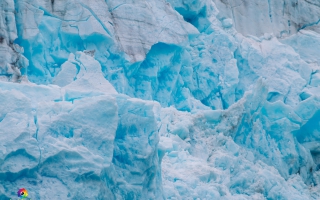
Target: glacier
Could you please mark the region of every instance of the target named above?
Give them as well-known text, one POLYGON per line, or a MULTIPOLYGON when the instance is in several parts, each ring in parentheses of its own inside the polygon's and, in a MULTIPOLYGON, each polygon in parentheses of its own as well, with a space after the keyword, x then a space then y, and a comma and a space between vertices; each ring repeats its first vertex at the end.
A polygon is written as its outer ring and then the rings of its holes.
POLYGON ((216 199, 227 200, 320 199, 320 61, 319 57, 320 41, 320 3, 316 0, 245 0, 241 1, 223 0, 151 0, 147 1, 109 0, 0 0, 0 108, 0 199, 14 199, 19 188, 27 188, 30 199, 127 199, 196 199, 207 200, 216 199))

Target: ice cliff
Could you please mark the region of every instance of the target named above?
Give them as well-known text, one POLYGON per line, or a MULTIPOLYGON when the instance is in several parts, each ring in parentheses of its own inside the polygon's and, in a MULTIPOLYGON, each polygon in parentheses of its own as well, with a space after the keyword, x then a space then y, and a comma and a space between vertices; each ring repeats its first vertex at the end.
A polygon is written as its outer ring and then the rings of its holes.
POLYGON ((266 0, 262 1, 190 0, 136 0, 0 0, 0 171, 0 199, 14 199, 18 188, 27 188, 30 199, 127 199, 192 199, 251 200, 274 199, 303 200, 320 198, 320 56, 320 3, 315 0, 266 0))
POLYGON ((278 37, 282 38, 296 33, 301 30, 305 29, 312 30, 319 30, 320 2, 317 0, 262 0, 260 1, 244 0, 239 1, 235 0, 213 0, 219 9, 220 12, 217 18, 222 18, 226 17, 230 18, 234 21, 236 29, 241 33, 245 35, 251 35, 260 36, 266 33, 274 33, 278 37))

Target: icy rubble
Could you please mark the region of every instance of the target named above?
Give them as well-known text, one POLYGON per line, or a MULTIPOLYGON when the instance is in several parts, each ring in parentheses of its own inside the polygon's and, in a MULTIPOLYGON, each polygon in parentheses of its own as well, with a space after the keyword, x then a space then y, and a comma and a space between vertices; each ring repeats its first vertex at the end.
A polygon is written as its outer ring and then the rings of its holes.
POLYGON ((319 77, 319 36, 316 16, 319 11, 317 3, 310 1, 266 1, 256 2, 247 0, 238 5, 236 1, 216 1, 170 0, 166 1, 58 0, 25 0, 17 1, 3 0, 0 5, 3 10, 0 21, 0 28, 3 39, 1 44, 6 53, 0 53, 2 79, 10 82, 0 82, 1 113, 0 120, 0 199, 9 198, 22 186, 28 189, 30 197, 38 199, 218 199, 320 199, 320 168, 319 121, 320 96, 319 77), (285 6, 279 10, 273 9, 281 3, 285 6), (310 10, 306 16, 300 17, 306 10, 310 10))
MULTIPOLYGON (((189 197, 193 199, 199 198, 204 199, 311 199, 309 187, 303 182, 309 182, 313 179, 318 179, 318 173, 312 173, 314 169, 314 162, 311 154, 297 140, 290 132, 299 129, 302 119, 287 106, 278 101, 273 103, 267 102, 267 88, 261 79, 253 92, 245 94, 243 98, 226 110, 205 111, 192 114, 177 111, 171 108, 167 108, 160 112, 159 131, 161 136, 159 147, 162 157, 162 166, 164 193, 168 199, 183 199, 189 197)), ((315 191, 312 195, 314 199, 320 198, 315 191)))

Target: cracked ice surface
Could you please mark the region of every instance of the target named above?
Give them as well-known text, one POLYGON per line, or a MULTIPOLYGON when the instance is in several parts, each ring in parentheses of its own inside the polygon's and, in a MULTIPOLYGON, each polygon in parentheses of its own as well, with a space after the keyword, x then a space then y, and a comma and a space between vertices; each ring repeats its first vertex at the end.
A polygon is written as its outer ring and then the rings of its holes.
POLYGON ((260 36, 266 33, 272 33, 276 36, 282 38, 296 33, 300 30, 306 29, 319 30, 317 26, 320 21, 320 6, 319 1, 315 0, 264 0, 257 2, 258 1, 246 0, 242 1, 232 0, 227 1, 223 0, 214 0, 220 11, 219 18, 230 18, 234 21, 236 30, 245 35, 251 35, 260 36))
POLYGON ((153 111, 154 104, 130 98, 123 95, 119 95, 105 79, 99 80, 91 77, 98 77, 102 73, 91 69, 100 69, 100 64, 91 57, 81 53, 71 56, 67 62, 74 63, 82 66, 76 80, 64 87, 50 86, 39 86, 32 84, 24 84, 20 85, 9 83, 1 82, 1 95, 2 100, 0 129, 1 135, 1 164, 0 183, 6 187, 1 188, 2 198, 10 198, 10 192, 5 192, 9 188, 15 188, 24 185, 28 185, 29 195, 37 199, 49 199, 53 196, 47 191, 55 187, 57 193, 53 198, 68 199, 94 198, 107 199, 118 199, 125 196, 148 197, 153 198, 160 195, 158 191, 149 189, 148 184, 156 185, 159 179, 148 174, 158 174, 159 166, 156 149, 158 138, 153 111), (131 171, 135 173, 131 179, 121 180, 124 174, 130 174, 131 171), (137 158, 140 162, 129 167, 130 169, 123 167, 137 158), (89 90, 91 80, 99 88, 89 90), (100 91, 99 87, 100 82, 104 86, 100 91), (123 186, 118 186, 124 182, 128 182, 123 186), (74 58, 79 59, 79 63, 75 62, 74 58), (141 125, 145 126, 141 132, 141 125), (134 177, 141 177, 139 181, 134 177), (5 136, 10 133, 10 138, 5 136), (138 139, 140 145, 136 145, 138 139), (84 76, 79 77, 82 72, 84 76), (131 131, 136 128, 136 132, 131 131))
POLYGON ((319 199, 320 169, 319 121, 320 117, 320 78, 319 57, 320 41, 318 17, 320 10, 317 1, 294 0, 234 1, 153 0, 149 1, 81 0, 0 0, 0 63, 1 67, 0 98, 0 199, 11 198, 19 187, 28 188, 29 196, 35 199, 257 199, 319 199))

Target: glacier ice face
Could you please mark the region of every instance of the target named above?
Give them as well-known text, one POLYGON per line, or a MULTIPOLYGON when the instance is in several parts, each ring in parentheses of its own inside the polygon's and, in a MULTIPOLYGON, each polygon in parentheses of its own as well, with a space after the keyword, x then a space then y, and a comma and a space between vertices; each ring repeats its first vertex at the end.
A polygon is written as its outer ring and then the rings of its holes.
POLYGON ((96 0, 98 1, 76 1, 72 0, 64 1, 33 1, 26 0, 15 3, 16 9, 19 14, 16 18, 19 36, 19 43, 25 47, 26 53, 30 58, 29 79, 35 82, 44 83, 51 82, 53 77, 58 73, 61 64, 68 59, 69 53, 74 53, 79 50, 91 50, 96 49, 96 57, 103 66, 108 68, 112 67, 107 62, 114 62, 115 58, 120 52, 124 52, 129 61, 140 61, 144 60, 146 54, 155 43, 162 42, 176 44, 187 40, 188 35, 199 33, 196 29, 188 23, 167 4, 163 1, 160 3, 150 2, 148 3, 140 1, 135 3, 96 0), (133 14, 127 17, 127 13, 133 14), (156 31, 159 35, 153 35, 156 31), (151 13, 158 13, 156 16, 151 13))
POLYGON ((160 171, 160 166, 157 149, 159 138, 157 130, 157 125, 154 112, 154 103, 142 101, 138 99, 130 99, 121 96, 117 98, 119 110, 119 121, 114 142, 115 146, 113 153, 112 166, 106 170, 104 175, 107 185, 113 193, 114 199, 159 199, 163 198, 160 171))
POLYGON ((316 1, 217 1, 169 0, 165 1, 61 0, 2 0, 0 4, 2 9, 0 21, 0 56, 1 72, 0 93, 0 199, 11 198, 19 187, 27 187, 30 197, 40 199, 258 199, 318 199, 320 179, 319 112, 320 105, 319 44, 318 5, 316 1))
POLYGON ((162 160, 163 170, 164 191, 167 198, 175 198, 182 199, 186 197, 205 199, 212 199, 216 198, 223 199, 275 199, 279 198, 288 199, 308 199, 310 192, 303 182, 308 180, 312 176, 310 171, 313 167, 313 159, 306 149, 296 140, 290 132, 299 128, 299 117, 289 112, 291 108, 279 102, 271 103, 266 101, 267 89, 261 81, 252 94, 248 93, 238 102, 225 111, 207 111, 194 114, 185 113, 167 109, 161 113, 162 119, 159 123, 161 127, 168 122, 169 126, 160 129, 160 148, 163 156, 162 160))
POLYGON ((316 31, 319 33, 317 25, 320 23, 319 15, 320 9, 319 11, 320 3, 316 0, 284 0, 280 1, 274 0, 264 0, 259 2, 248 0, 241 1, 233 0, 229 1, 221 0, 214 0, 214 1, 220 12, 218 17, 222 19, 227 18, 231 18, 234 22, 236 29, 241 33, 245 35, 250 35, 261 36, 265 33, 272 33, 279 38, 294 34, 303 29, 311 29, 316 31))
POLYGON ((240 83, 238 89, 239 95, 243 94, 244 89, 253 83, 258 77, 262 77, 266 78, 269 90, 268 100, 272 102, 280 100, 289 105, 296 105, 300 100, 299 95, 304 87, 308 84, 312 71, 312 67, 302 60, 298 54, 290 47, 283 45, 274 38, 271 41, 265 40, 258 42, 254 40, 247 41, 246 39, 242 41, 240 47, 236 53, 237 59, 239 64, 238 65, 243 70, 240 70, 240 83), (267 68, 262 66, 268 66, 267 68))
POLYGON ((14 15, 15 8, 13 0, 6 0, 1 2, 0 6, 1 10, 0 21, 0 53, 1 51, 0 58, 0 78, 1 80, 17 82, 21 81, 23 75, 25 75, 25 69, 29 64, 28 60, 22 55, 24 53, 24 49, 17 44, 14 44, 14 40, 17 39, 17 30, 15 20, 15 13, 14 15))
MULTIPOLYGON (((41 199, 55 198, 60 199, 79 199, 83 198, 94 199, 117 199, 121 198, 138 199, 145 196, 154 199, 162 197, 160 175, 160 166, 157 151, 158 139, 157 126, 153 111, 154 103, 133 99, 123 95, 119 95, 102 75, 99 63, 91 57, 80 52, 70 56, 69 60, 63 65, 75 67, 79 65, 79 73, 75 74, 76 79, 63 87, 28 84, 17 84, 1 82, 1 120, 0 124, 1 140, 1 159, 1 198, 12 198, 13 189, 24 185, 28 188, 29 194, 32 198, 41 199), (56 190, 55 194, 50 193, 53 188, 56 190), (141 160, 135 164, 134 160, 141 160), (99 75, 103 78, 98 80, 99 75), (123 184, 124 180, 128 184, 123 184)), ((61 77, 68 72, 61 71, 61 77)))
POLYGON ((119 44, 122 50, 131 57, 133 61, 140 61, 144 60, 146 54, 150 49, 153 44, 160 42, 172 44, 180 43, 187 39, 188 35, 198 33, 196 29, 188 23, 186 23, 180 15, 178 15, 170 5, 164 1, 147 1, 149 2, 139 1, 133 3, 126 1, 106 1, 109 7, 116 33, 117 40, 119 40, 119 44), (158 13, 155 15, 152 13, 158 13), (156 35, 151 35, 153 33, 156 35))
MULTIPOLYGON (((81 183, 88 184, 85 188, 91 188, 90 184, 94 184, 99 176, 103 168, 110 165, 112 158, 113 139, 117 125, 117 107, 114 99, 103 97, 89 98, 92 105, 86 107, 86 103, 80 101, 73 104, 70 102, 55 102, 55 96, 51 94, 49 102, 47 97, 43 99, 35 93, 34 101, 38 101, 37 107, 34 107, 31 99, 26 96, 20 91, 3 90, 1 94, 4 99, 10 100, 11 103, 2 104, 8 108, 3 110, 3 115, 1 123, 1 132, 10 133, 10 137, 2 137, 2 144, 6 144, 1 151, 1 185, 6 186, 1 192, 6 198, 10 198, 11 194, 5 189, 20 187, 19 185, 26 185, 35 192, 28 192, 35 198, 40 199, 53 198, 49 191, 51 187, 55 187, 57 191, 55 198, 67 199, 78 196, 77 192, 73 194, 67 188, 82 188, 81 183), (109 129, 101 127, 101 122, 97 119, 108 120, 110 125, 109 129), (87 112, 93 114, 86 118, 83 117, 82 112, 87 112), (70 185, 70 180, 78 180, 78 185, 70 185), (99 108, 101 104, 109 106, 104 109, 99 108), (32 188, 38 188, 40 187, 44 189, 41 191, 32 188), (93 122, 96 126, 90 126, 93 122), (105 151, 107 154, 103 153, 100 149, 105 151), (15 123, 14 127, 9 125, 15 123), (109 114, 106 113, 107 109, 109 114)), ((23 89, 33 88, 53 92, 53 94, 61 95, 59 88, 38 88, 35 86, 28 86, 23 89)), ((96 196, 103 188, 96 187, 96 196)), ((43 97, 47 94, 43 92, 43 97)))

